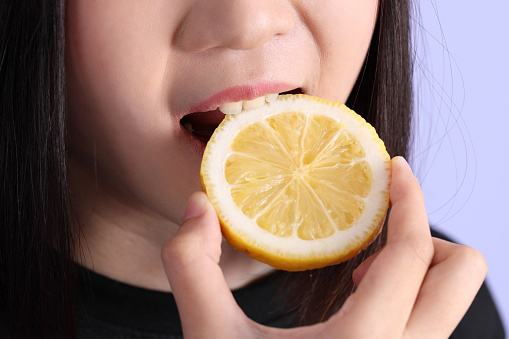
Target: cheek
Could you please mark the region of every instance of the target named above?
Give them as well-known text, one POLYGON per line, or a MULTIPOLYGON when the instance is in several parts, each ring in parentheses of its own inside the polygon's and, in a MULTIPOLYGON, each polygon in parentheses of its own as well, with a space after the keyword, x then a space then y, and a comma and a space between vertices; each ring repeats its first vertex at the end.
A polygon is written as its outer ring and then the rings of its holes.
POLYGON ((119 0, 99 1, 95 0, 71 1, 68 8, 67 37, 67 86, 69 102, 68 125, 71 156, 91 177, 97 175, 111 187, 136 203, 140 203, 172 218, 180 218, 180 211, 176 209, 174 217, 168 209, 170 199, 185 199, 187 190, 196 190, 199 180, 198 169, 199 163, 183 156, 175 136, 180 126, 169 113, 168 97, 169 91, 165 80, 168 70, 169 28, 166 23, 156 24, 157 16, 137 8, 143 1, 126 0, 126 5, 119 4, 119 0), (144 16, 150 18, 152 25, 147 25, 144 16))
MULTIPOLYGON (((125 18, 127 13, 118 12, 122 7, 117 4, 116 12, 111 5, 116 1, 107 2, 101 9, 95 0, 78 1, 71 1, 66 14, 72 19, 67 22, 67 84, 69 103, 69 122, 71 145, 84 151, 91 148, 87 143, 105 141, 100 151, 106 151, 111 147, 117 147, 125 136, 131 136, 131 140, 143 140, 155 118, 162 120, 164 107, 159 99, 161 80, 153 77, 160 72, 151 71, 160 65, 146 42, 138 38, 135 30, 125 18)), ((125 138, 126 146, 131 146, 128 138, 125 138)), ((113 152, 110 156, 115 157, 113 152)))
POLYGON ((376 22, 378 7, 378 0, 365 0, 349 1, 341 0, 339 1, 322 1, 319 10, 312 9, 310 17, 314 19, 312 24, 315 30, 315 37, 321 58, 321 76, 318 91, 319 95, 334 100, 345 102, 349 95, 357 78, 366 56, 376 22))
POLYGON ((157 25, 151 26, 144 24, 152 15, 138 8, 132 0, 124 0, 130 4, 123 6, 116 0, 103 1, 91 0, 81 1, 77 0, 71 2, 67 10, 68 20, 66 29, 67 39, 68 71, 70 75, 70 86, 74 85, 79 92, 70 94, 82 95, 92 97, 99 107, 104 105, 110 111, 110 106, 119 107, 120 111, 140 107, 155 103, 162 104, 158 99, 162 94, 162 85, 165 74, 167 51, 165 27, 157 25), (132 19, 134 13, 138 13, 137 20, 132 19))

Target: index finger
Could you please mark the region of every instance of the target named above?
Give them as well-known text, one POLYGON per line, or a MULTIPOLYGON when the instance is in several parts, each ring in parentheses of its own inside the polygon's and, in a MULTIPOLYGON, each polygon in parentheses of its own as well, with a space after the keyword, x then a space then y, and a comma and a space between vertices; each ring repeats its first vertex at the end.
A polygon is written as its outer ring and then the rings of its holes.
POLYGON ((378 335, 386 335, 404 329, 429 266, 433 255, 433 246, 422 191, 417 180, 413 175, 410 168, 404 159, 400 157, 392 159, 391 210, 388 222, 388 236, 387 243, 373 262, 364 276, 356 291, 347 301, 338 315, 339 318, 352 318, 347 322, 353 324, 361 318, 363 323, 373 326, 369 330, 371 336, 374 329, 378 335))

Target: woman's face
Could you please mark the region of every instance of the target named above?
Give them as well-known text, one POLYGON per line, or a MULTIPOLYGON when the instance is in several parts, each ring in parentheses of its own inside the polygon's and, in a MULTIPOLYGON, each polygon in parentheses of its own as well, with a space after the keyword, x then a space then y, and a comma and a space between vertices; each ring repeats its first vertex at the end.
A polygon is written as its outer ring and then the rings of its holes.
POLYGON ((223 103, 252 99, 266 94, 296 91, 344 102, 350 93, 366 55, 376 20, 378 0, 88 0, 67 1, 67 72, 69 107, 68 119, 70 148, 73 172, 94 180, 101 188, 101 192, 134 209, 149 211, 176 223, 180 222, 185 204, 190 194, 199 188, 199 168, 205 143, 189 133, 182 125, 190 125, 195 129, 208 129, 218 124, 223 115, 214 109, 223 103))

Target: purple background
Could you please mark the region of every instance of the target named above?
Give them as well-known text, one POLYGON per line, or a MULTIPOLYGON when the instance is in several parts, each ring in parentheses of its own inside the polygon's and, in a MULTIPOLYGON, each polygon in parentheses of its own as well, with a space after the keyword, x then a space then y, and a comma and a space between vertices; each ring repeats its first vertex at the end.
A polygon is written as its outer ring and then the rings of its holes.
POLYGON ((487 280, 503 318, 506 329, 509 332, 509 268, 508 259, 509 217, 509 98, 509 0, 494 0, 481 3, 477 1, 443 1, 425 0, 420 2, 412 20, 417 61, 415 81, 418 115, 417 129, 419 134, 410 162, 424 190, 428 214, 431 224, 457 241, 476 248, 486 257, 489 267, 487 280))

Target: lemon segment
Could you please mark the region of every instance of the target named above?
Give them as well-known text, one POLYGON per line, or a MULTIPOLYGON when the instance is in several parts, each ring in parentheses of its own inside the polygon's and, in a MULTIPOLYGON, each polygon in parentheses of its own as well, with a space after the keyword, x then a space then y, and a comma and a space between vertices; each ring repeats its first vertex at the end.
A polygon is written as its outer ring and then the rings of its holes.
POLYGON ((375 131, 365 120, 342 104, 304 95, 286 95, 257 109, 226 117, 214 133, 205 150, 201 168, 202 186, 216 209, 221 223, 223 234, 233 247, 279 269, 298 270, 317 268, 337 263, 353 257, 379 234, 388 206, 390 179, 390 158, 375 131))

